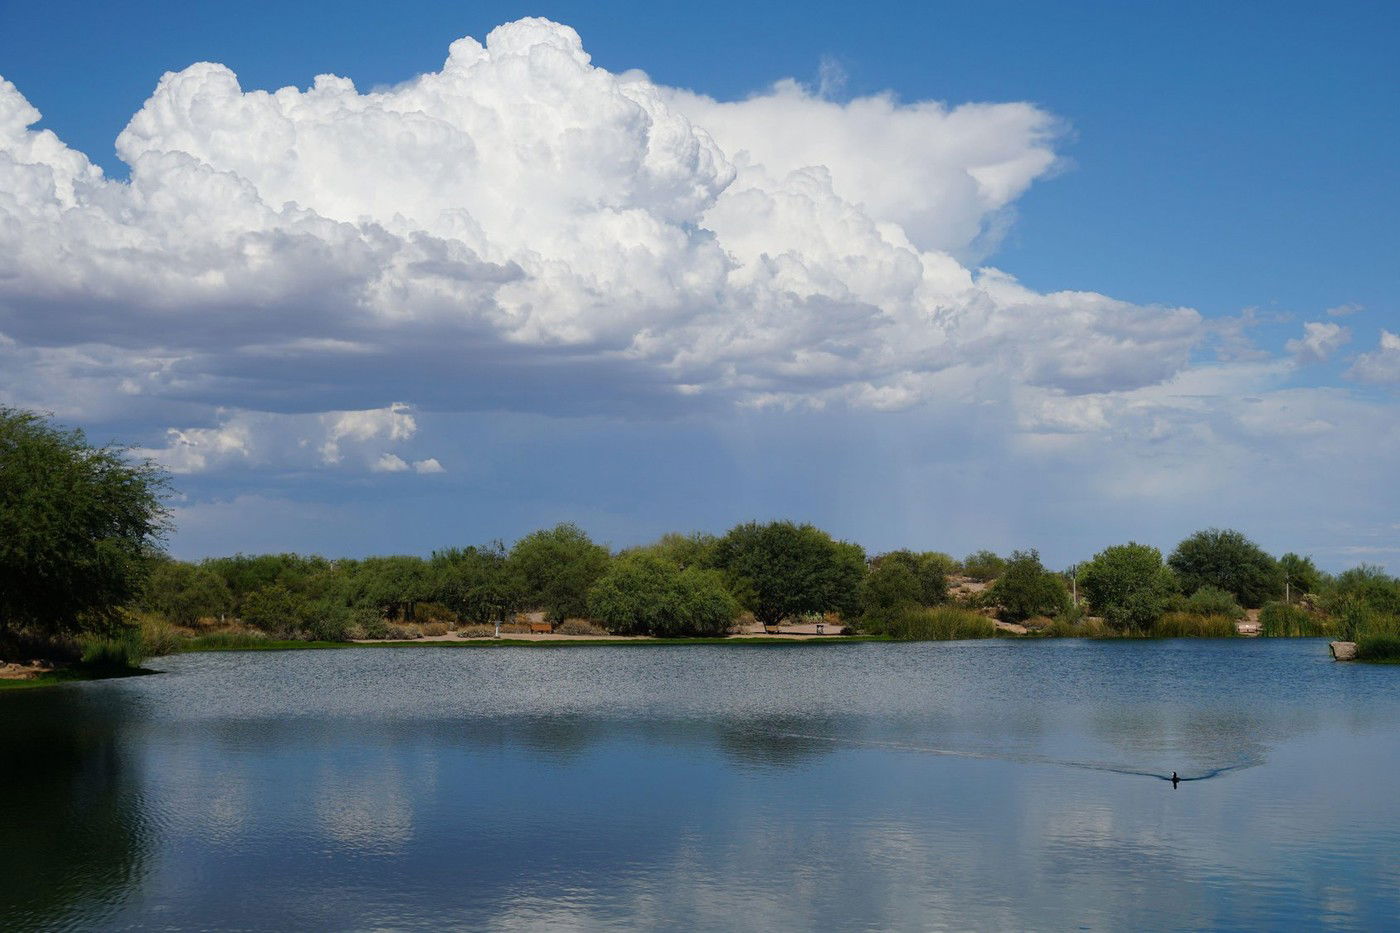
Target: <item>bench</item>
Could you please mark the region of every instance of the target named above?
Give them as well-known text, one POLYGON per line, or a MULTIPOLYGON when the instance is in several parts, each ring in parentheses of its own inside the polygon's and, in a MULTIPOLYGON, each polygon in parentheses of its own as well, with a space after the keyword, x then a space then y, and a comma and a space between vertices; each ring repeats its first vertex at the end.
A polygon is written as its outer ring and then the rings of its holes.
POLYGON ((531 633, 539 633, 548 634, 553 632, 553 625, 548 622, 532 622, 529 623, 529 629, 531 633))

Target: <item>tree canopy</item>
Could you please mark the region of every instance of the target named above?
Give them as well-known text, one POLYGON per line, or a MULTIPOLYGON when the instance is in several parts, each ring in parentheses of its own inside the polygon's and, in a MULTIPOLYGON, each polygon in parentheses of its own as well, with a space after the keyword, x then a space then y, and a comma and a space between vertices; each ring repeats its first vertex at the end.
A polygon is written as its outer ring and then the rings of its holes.
POLYGON ((91 445, 80 430, 63 430, 35 413, 0 407, 0 632, 25 628, 45 636, 87 628, 102 628, 116 624, 119 609, 141 595, 152 555, 163 537, 169 515, 163 501, 168 486, 165 474, 149 461, 133 461, 124 447, 91 445))
POLYGON ((684 568, 657 554, 643 550, 622 555, 615 560, 592 589, 589 604, 592 615, 615 634, 645 634, 666 637, 724 635, 737 614, 737 605, 717 572, 693 567, 684 568))
POLYGON ((1181 542, 1168 559, 1168 564, 1175 573, 1182 589, 1188 595, 1205 586, 1212 586, 1230 593, 1246 608, 1258 608, 1265 602, 1282 594, 1284 577, 1278 563, 1260 547, 1239 531, 1213 528, 1197 532, 1181 542))
POLYGON ((1069 595, 1062 580, 1044 568, 1036 548, 1025 551, 1013 551, 1003 570, 988 591, 991 598, 1001 609, 1001 615, 1006 621, 1018 622, 1037 615, 1053 616, 1068 606, 1069 595))
POLYGON ((1154 547, 1131 543, 1108 547, 1079 567, 1077 579, 1091 610, 1112 625, 1122 628, 1148 629, 1165 611, 1176 592, 1175 579, 1164 564, 1160 551, 1154 547))
POLYGON ((509 562, 520 579, 526 601, 543 609, 552 621, 559 622, 571 617, 586 615, 588 592, 606 569, 610 556, 607 548, 596 544, 575 524, 563 523, 551 529, 536 531, 520 539, 510 551, 509 562))
POLYGON ((740 602, 766 627, 776 626, 786 618, 811 613, 834 611, 851 615, 858 606, 860 586, 866 570, 863 550, 857 545, 833 540, 828 534, 808 524, 798 525, 787 520, 762 524, 751 522, 734 527, 715 544, 715 560, 740 602))

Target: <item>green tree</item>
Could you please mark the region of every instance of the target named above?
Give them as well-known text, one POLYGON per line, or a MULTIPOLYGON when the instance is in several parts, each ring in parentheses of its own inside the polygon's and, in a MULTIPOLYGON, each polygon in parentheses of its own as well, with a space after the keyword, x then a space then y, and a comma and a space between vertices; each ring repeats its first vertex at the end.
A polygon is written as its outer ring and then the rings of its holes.
POLYGON ((922 606, 930 606, 945 602, 948 589, 947 576, 956 563, 952 558, 939 552, 914 552, 907 550, 897 550, 877 556, 871 562, 872 573, 890 563, 900 564, 909 570, 917 582, 919 591, 916 601, 922 606))
POLYGON ((1160 551, 1154 547, 1131 542, 1106 548, 1078 568, 1077 582, 1091 610, 1112 625, 1122 628, 1148 629, 1166 611, 1176 591, 1176 582, 1171 572, 1164 564, 1160 551))
POLYGON ((402 617, 407 620, 414 619, 414 608, 417 603, 430 601, 435 594, 435 582, 428 565, 422 558, 411 556, 370 557, 356 562, 348 577, 348 598, 352 605, 374 609, 388 618, 402 617))
POLYGON ((1205 586, 1213 586, 1232 594, 1241 605, 1247 608, 1258 608, 1266 601, 1282 594, 1284 578, 1278 562, 1242 533, 1234 530, 1208 529, 1194 534, 1179 543, 1167 562, 1175 574, 1184 593, 1191 594, 1205 586))
POLYGON ((1035 548, 1027 551, 1013 551, 1002 572, 988 590, 989 596, 1000 608, 1000 614, 1006 621, 1018 622, 1036 615, 1053 616, 1069 606, 1069 595, 1062 580, 1045 569, 1035 548))
POLYGON ((1330 612, 1357 611, 1357 607, 1367 612, 1388 615, 1400 615, 1400 579, 1389 576, 1380 566, 1363 564, 1337 575, 1328 587, 1323 602, 1330 612))
POLYGON ((662 536, 659 540, 648 546, 647 549, 673 562, 683 569, 691 567, 711 570, 714 566, 714 557, 717 538, 713 535, 698 532, 687 535, 672 532, 662 536))
POLYGON ((42 639, 74 630, 111 628, 118 623, 120 608, 134 601, 142 592, 153 554, 166 530, 169 513, 162 502, 168 488, 166 475, 150 462, 132 462, 125 447, 90 445, 80 430, 62 430, 35 413, 0 407, 0 637, 24 629, 42 639))
POLYGON ((924 605, 922 587, 918 578, 908 562, 901 560, 877 559, 863 582, 861 594, 862 615, 871 622, 884 619, 901 610, 924 605))
POLYGON ((967 556, 962 563, 963 574, 975 580, 984 582, 993 580, 1000 576, 1006 568, 1007 564, 1005 560, 990 550, 979 550, 967 556))
POLYGON ((446 549, 432 553, 431 564, 435 577, 436 599, 453 611, 465 622, 484 624, 504 619, 522 605, 521 584, 509 567, 506 552, 501 542, 494 542, 488 546, 446 549))
POLYGON ((528 604, 542 608, 551 621, 561 622, 567 618, 585 616, 588 606, 588 593, 607 568, 610 556, 606 548, 596 544, 577 526, 571 523, 563 523, 551 529, 536 531, 520 539, 511 550, 508 559, 510 569, 521 581, 523 596, 528 604))
POLYGON ((1279 567, 1288 586, 1287 593, 1292 598, 1319 592, 1323 582, 1323 576, 1309 557, 1290 552, 1279 557, 1279 567))
POLYGON ((201 618, 220 616, 231 611, 234 599, 223 577, 207 567, 180 561, 162 559, 154 562, 145 588, 144 605, 150 610, 161 614, 175 624, 189 626, 196 624, 201 618))
POLYGON ((716 543, 715 560, 741 604, 748 608, 765 628, 779 625, 784 618, 811 613, 833 611, 851 615, 859 609, 860 587, 866 571, 864 553, 857 545, 837 541, 811 525, 797 525, 787 520, 762 524, 751 522, 736 526, 716 543))
POLYGON ((591 615, 617 634, 645 634, 667 637, 725 635, 737 612, 737 604, 725 588, 718 573, 693 567, 682 569, 675 563, 657 554, 643 550, 622 555, 613 562, 590 591, 589 608, 591 615))

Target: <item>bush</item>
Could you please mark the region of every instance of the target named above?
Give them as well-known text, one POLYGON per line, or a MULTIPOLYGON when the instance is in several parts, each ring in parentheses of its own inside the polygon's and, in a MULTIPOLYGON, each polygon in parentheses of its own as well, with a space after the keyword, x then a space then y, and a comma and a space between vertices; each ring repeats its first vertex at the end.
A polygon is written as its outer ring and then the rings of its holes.
POLYGON ((448 634, 449 628, 445 622, 437 621, 427 622, 419 623, 419 628, 422 636, 429 637, 439 637, 448 634))
POLYGON ((139 670, 143 657, 140 635, 134 631, 126 631, 114 635, 84 634, 79 637, 81 652, 80 666, 93 673, 107 675, 119 674, 139 670))
POLYGON ((956 607, 944 606, 931 608, 906 607, 885 618, 868 620, 864 627, 871 634, 882 635, 895 640, 955 640, 993 637, 997 631, 992 620, 980 614, 956 607))
POLYGON ((466 638, 474 638, 493 637, 495 633, 495 629, 494 625, 473 624, 459 628, 457 633, 459 637, 466 638))
POLYGON ((1244 617, 1244 612, 1232 594, 1213 586, 1202 586, 1186 599, 1183 605, 1185 612, 1203 616, 1217 615, 1237 619, 1244 617))
POLYGON ((591 614, 615 634, 640 634, 664 637, 725 635, 738 610, 717 572, 692 567, 682 570, 669 560, 649 551, 633 551, 617 558, 588 595, 591 614))
POLYGON ((985 582, 997 579, 1006 568, 1007 562, 996 554, 988 550, 980 550, 969 555, 962 561, 962 571, 964 575, 974 580, 985 582))
POLYGON ((608 635, 607 630, 583 619, 569 619, 558 626, 555 630, 558 634, 574 636, 593 636, 608 635))
POLYGON ((385 638, 392 641, 414 640, 422 637, 423 633, 420 627, 415 624, 402 624, 388 623, 385 638))
POLYGON ((893 608, 902 602, 911 601, 916 604, 930 606, 946 601, 948 590, 947 576, 955 563, 948 555, 937 552, 918 553, 907 550, 899 550, 879 555, 871 561, 871 569, 863 581, 861 612, 893 608), (908 575, 899 573, 901 567, 908 575), (898 592, 889 591, 892 585, 898 592), (875 605, 870 604, 873 595, 875 605))
POLYGON ((1035 549, 1013 552, 1002 573, 987 591, 988 600, 1000 607, 1000 615, 1005 621, 1018 622, 1036 615, 1055 616, 1069 605, 1069 595, 1061 578, 1045 570, 1035 549))
POLYGON ((1154 637, 1169 638, 1192 637, 1217 638, 1235 637, 1238 633, 1234 617, 1222 614, 1200 614, 1192 612, 1167 612, 1153 625, 1151 633, 1154 637))
POLYGON ((1326 620, 1297 606, 1287 604, 1280 602, 1271 602, 1263 606, 1259 615, 1261 637, 1307 637, 1328 635, 1331 629, 1326 620))

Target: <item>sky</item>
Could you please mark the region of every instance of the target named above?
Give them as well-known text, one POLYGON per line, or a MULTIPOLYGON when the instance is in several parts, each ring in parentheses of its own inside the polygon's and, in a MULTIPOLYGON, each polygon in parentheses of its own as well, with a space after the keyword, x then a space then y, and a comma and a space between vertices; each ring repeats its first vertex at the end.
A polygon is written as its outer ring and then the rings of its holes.
POLYGON ((294 549, 344 557, 478 543, 570 519, 617 548, 676 530, 720 531, 748 518, 807 520, 876 551, 905 546, 954 552, 1035 547, 1056 567, 1130 539, 1167 549, 1198 527, 1238 527, 1271 550, 1307 552, 1331 570, 1366 562, 1400 570, 1400 171, 1400 7, 1384 3, 766 4, 484 3, 0 4, 0 404, 33 408, 161 461, 176 477, 174 555, 294 549))

